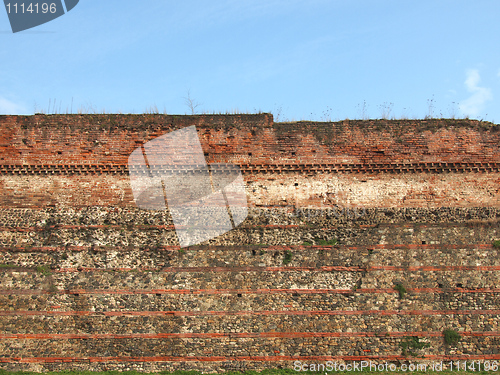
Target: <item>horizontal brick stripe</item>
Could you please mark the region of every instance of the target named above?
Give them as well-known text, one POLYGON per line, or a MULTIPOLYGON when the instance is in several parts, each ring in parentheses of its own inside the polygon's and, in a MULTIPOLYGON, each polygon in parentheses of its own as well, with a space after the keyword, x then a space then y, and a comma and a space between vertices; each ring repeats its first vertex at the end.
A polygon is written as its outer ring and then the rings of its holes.
MULTIPOLYGON (((172 272, 176 273, 181 272, 256 272, 281 272, 304 271, 320 271, 327 272, 336 271, 359 272, 367 272, 366 268, 351 266, 353 267, 335 266, 309 267, 296 267, 292 266, 280 267, 255 267, 249 266, 239 267, 165 267, 157 268, 151 267, 129 268, 99 268, 87 267, 69 268, 51 269, 50 272, 59 273, 89 272, 104 271, 121 271, 125 272, 132 271, 149 271, 172 272)), ((2 269, 14 271, 18 269, 22 271, 27 271, 32 269, 25 267, 9 267, 2 269)))
POLYGON ((500 270, 500 264, 495 266, 411 266, 407 267, 387 266, 371 266, 366 268, 365 270, 368 271, 384 270, 385 271, 496 271, 500 270))
MULTIPOLYGON (((476 244, 379 244, 362 247, 350 246, 346 246, 346 248, 354 250, 365 249, 373 249, 371 250, 380 249, 420 249, 433 250, 456 249, 474 249, 478 248, 483 249, 489 249, 493 247, 491 243, 486 244, 482 243, 476 244)), ((453 225, 457 227, 457 224, 453 225)))
MULTIPOLYGON (((361 251, 384 249, 388 250, 399 249, 441 250, 454 249, 493 249, 492 244, 477 243, 477 244, 382 244, 362 246, 357 246, 335 245, 335 248, 340 250, 361 251)), ((19 247, 15 246, 9 247, 0 247, 0 252, 25 252, 29 253, 40 252, 56 252, 61 251, 65 252, 69 251, 74 252, 86 252, 90 250, 106 252, 110 249, 120 249, 127 252, 128 247, 118 246, 109 246, 105 247, 93 246, 67 246, 19 247)), ((235 246, 245 249, 253 250, 257 248, 269 251, 302 250, 310 251, 312 249, 332 249, 331 245, 326 246, 320 245, 305 246, 301 245, 283 245, 261 246, 245 244, 235 246)), ((180 246, 161 246, 154 247, 154 251, 165 251, 176 252, 180 250, 180 246)), ((225 248, 222 246, 207 246, 202 247, 205 249, 212 249, 225 248)), ((197 246, 193 248, 186 248, 196 250, 197 246)), ((149 251, 147 248, 143 251, 149 251)))
MULTIPOLYGON (((337 173, 341 172, 362 173, 370 172, 375 173, 421 173, 426 172, 430 173, 453 172, 500 172, 500 162, 437 162, 393 163, 326 163, 318 164, 312 163, 304 164, 300 163, 286 164, 239 164, 240 169, 243 174, 272 173, 299 173, 303 174, 312 173, 337 173)), ((17 175, 45 175, 50 176, 54 175, 95 174, 110 174, 129 175, 128 166, 117 164, 56 164, 52 165, 34 164, 29 165, 11 164, 1 164, 0 169, 0 174, 17 175)), ((175 171, 169 166, 164 166, 165 171, 175 171)))
MULTIPOLYGON (((303 361, 319 361, 323 362, 330 361, 391 361, 403 360, 407 361, 409 358, 401 355, 379 355, 373 356, 369 355, 359 356, 350 355, 336 356, 294 356, 276 355, 274 356, 186 356, 181 357, 177 356, 154 356, 132 357, 35 357, 31 358, 11 357, 0 358, 0 363, 43 363, 76 362, 92 363, 101 362, 216 362, 235 361, 239 362, 246 361, 273 362, 302 360, 303 361)), ((500 360, 500 354, 480 355, 473 355, 456 354, 452 355, 424 355, 418 358, 422 360, 500 360)))
MULTIPOLYGON (((234 338, 299 338, 322 337, 405 337, 409 336, 424 337, 443 337, 443 332, 416 332, 411 331, 407 332, 230 332, 222 333, 218 332, 186 333, 142 333, 120 334, 35 334, 0 334, 0 339, 23 339, 46 340, 56 339, 58 340, 81 339, 131 339, 135 338, 144 339, 187 338, 223 338, 227 337, 234 338)), ((488 332, 460 332, 460 336, 471 337, 500 337, 500 332, 496 331, 490 331, 488 332)))
MULTIPOLYGON (((0 231, 25 232, 41 232, 50 229, 66 230, 71 229, 78 230, 85 229, 89 230, 96 229, 121 229, 129 226, 127 225, 63 225, 49 225, 41 227, 40 226, 34 227, 20 227, 0 226, 0 231)), ((175 229, 174 225, 134 225, 133 228, 136 229, 146 230, 149 229, 153 230, 158 229, 166 229, 171 230, 175 229)))
POLYGON ((500 310, 458 310, 453 310, 332 310, 283 310, 243 311, 105 311, 101 312, 83 311, 33 311, 27 310, 5 311, 0 311, 0 316, 253 316, 257 315, 268 316, 278 316, 282 315, 293 316, 337 316, 376 315, 385 316, 396 315, 401 316, 406 315, 425 316, 448 315, 500 315, 500 310))
MULTIPOLYGON (((280 267, 255 267, 249 266, 239 267, 166 267, 156 268, 152 267, 130 268, 99 268, 87 267, 69 268, 51 269, 50 272, 59 273, 89 272, 104 271, 121 271, 126 272, 135 270, 142 271, 151 271, 172 272, 176 273, 181 272, 189 272, 193 273, 198 272, 281 272, 304 271, 318 271, 327 272, 336 271, 359 272, 367 272, 366 268, 351 266, 353 267, 335 266, 307 267, 296 267, 292 266, 280 267)), ((17 269, 24 271, 30 270, 30 268, 22 267, 10 267, 3 269, 14 271, 17 269)))
MULTIPOLYGON (((128 225, 57 225, 50 225, 52 226, 36 227, 14 227, 0 226, 0 231, 13 232, 42 232, 50 229, 65 230, 86 230, 109 229, 118 229, 127 228, 128 225)), ((184 227, 180 225, 176 227, 173 225, 134 225, 133 230, 170 230, 181 229, 184 227)), ((296 228, 309 228, 305 225, 294 225, 290 224, 286 225, 272 224, 267 225, 257 225, 253 226, 243 225, 239 228, 273 228, 277 229, 296 228)), ((204 226, 203 229, 216 229, 219 227, 214 227, 204 226)), ((177 248, 181 248, 178 245, 177 248)))
MULTIPOLYGON (((303 173, 312 172, 334 173, 343 172, 382 172, 391 173, 414 172, 496 172, 500 171, 500 163, 494 162, 437 162, 393 163, 324 163, 319 164, 311 163, 305 164, 301 163, 279 164, 239 164, 240 170, 244 173, 250 173, 297 172, 303 173)), ((0 167, 0 174, 37 175, 55 175, 62 174, 66 175, 79 174, 128 174, 128 166, 117 164, 34 164, 29 165, 13 164, 2 164, 0 167)), ((173 171, 172 167, 164 166, 165 171, 173 171)))
MULTIPOLYGON (((145 290, 139 289, 135 290, 125 289, 99 289, 85 290, 81 289, 65 290, 59 290, 52 292, 42 290, 24 289, 0 289, 0 295, 30 295, 53 294, 108 294, 112 295, 155 294, 193 294, 197 295, 204 294, 216 295, 223 294, 345 294, 374 293, 378 294, 387 293, 393 294, 399 292, 391 288, 362 288, 354 290, 348 289, 161 289, 145 290)), ((471 289, 455 288, 451 289, 429 288, 406 288, 407 292, 420 293, 447 293, 451 292, 458 293, 500 293, 500 288, 483 288, 471 289)))

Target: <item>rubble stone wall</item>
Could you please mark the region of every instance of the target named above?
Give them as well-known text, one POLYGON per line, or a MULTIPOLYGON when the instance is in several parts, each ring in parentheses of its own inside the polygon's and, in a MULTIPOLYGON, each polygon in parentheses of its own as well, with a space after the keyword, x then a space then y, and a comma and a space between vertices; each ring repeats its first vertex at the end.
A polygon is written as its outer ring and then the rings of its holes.
POLYGON ((365 361, 402 363, 462 360, 500 361, 500 249, 492 244, 500 238, 500 132, 495 124, 464 120, 307 122, 276 124, 268 114, 220 116, 106 115, 0 116, 0 369, 41 371, 70 369, 159 371, 176 369, 214 371, 294 367, 294 362, 312 363, 365 361), (228 162, 241 166, 249 205, 249 217, 235 229, 202 244, 180 249, 169 212, 136 209, 128 178, 127 155, 143 143, 169 131, 196 124, 207 162, 228 162), (461 335, 457 343, 445 343, 444 330, 453 330, 461 335))

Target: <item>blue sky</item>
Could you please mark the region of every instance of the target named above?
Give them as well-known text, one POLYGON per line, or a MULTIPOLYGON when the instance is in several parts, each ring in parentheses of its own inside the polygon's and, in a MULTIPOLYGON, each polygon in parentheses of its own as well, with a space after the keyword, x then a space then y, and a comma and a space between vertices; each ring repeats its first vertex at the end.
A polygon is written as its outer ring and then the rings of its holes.
POLYGON ((32 29, 13 34, 5 11, 0 8, 0 114, 64 113, 69 112, 143 113, 155 107, 161 112, 183 114, 192 112, 185 100, 189 93, 198 113, 253 112, 272 112, 277 120, 330 120, 389 117, 408 118, 467 116, 500 123, 500 0, 182 0, 82 0, 74 9, 58 19, 32 29))

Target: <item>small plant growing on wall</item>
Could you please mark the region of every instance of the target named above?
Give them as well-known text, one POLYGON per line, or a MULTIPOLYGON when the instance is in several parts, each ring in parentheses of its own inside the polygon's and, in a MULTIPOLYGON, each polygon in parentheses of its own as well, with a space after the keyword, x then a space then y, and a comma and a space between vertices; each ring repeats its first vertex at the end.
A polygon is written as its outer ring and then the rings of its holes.
POLYGON ((290 250, 286 250, 284 255, 283 262, 285 265, 290 263, 293 257, 293 255, 291 251, 290 250))
POLYGON ((460 334, 453 330, 449 329, 448 329, 443 332, 444 339, 446 344, 451 345, 457 344, 461 337, 460 334))
POLYGON ((497 240, 493 241, 493 247, 496 248, 500 248, 500 240, 497 240))
POLYGON ((0 269, 7 269, 19 267, 17 265, 9 264, 0 264, 0 269))
POLYGON ((48 288, 48 291, 50 294, 54 294, 58 292, 58 289, 56 285, 52 282, 51 282, 48 288))
POLYGON ((361 278, 360 280, 357 281, 355 285, 353 285, 353 290, 354 292, 361 288, 362 282, 361 278))
POLYGON ((336 239, 326 240, 321 239, 320 241, 319 239, 319 245, 324 246, 333 246, 337 244, 337 240, 336 239))
POLYGON ((425 342, 421 342, 419 337, 415 336, 411 336, 413 337, 407 337, 402 341, 399 344, 402 349, 402 353, 405 357, 406 356, 410 355, 415 357, 418 355, 416 351, 421 349, 430 347, 430 344, 425 342))
POLYGON ((407 291, 405 287, 400 283, 396 283, 393 287, 397 292, 398 290, 399 295, 399 299, 403 299, 407 291))
POLYGON ((47 276, 51 275, 51 273, 49 267, 45 265, 39 265, 41 266, 37 266, 36 269, 37 272, 43 274, 41 275, 47 276))

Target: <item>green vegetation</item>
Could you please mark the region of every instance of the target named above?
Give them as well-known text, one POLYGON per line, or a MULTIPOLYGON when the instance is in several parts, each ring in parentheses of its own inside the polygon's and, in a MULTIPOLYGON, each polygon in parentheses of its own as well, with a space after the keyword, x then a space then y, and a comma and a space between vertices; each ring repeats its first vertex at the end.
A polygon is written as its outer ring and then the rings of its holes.
POLYGON ((45 276, 47 276, 51 275, 50 268, 48 266, 44 265, 41 265, 36 267, 36 272, 40 273, 45 276))
POLYGON ((17 265, 9 264, 0 264, 0 269, 6 269, 15 268, 19 267, 17 265))
POLYGON ((452 345, 457 344, 461 337, 460 334, 453 330, 448 329, 443 332, 445 343, 449 345, 452 345))
POLYGON ((402 353, 405 357, 406 356, 410 355, 415 357, 418 354, 414 351, 416 350, 430 347, 430 343, 421 342, 419 337, 415 336, 411 336, 413 337, 405 337, 405 340, 404 340, 399 344, 402 349, 402 353))
MULTIPOLYGON (((316 243, 321 246, 335 246, 338 242, 338 240, 337 239, 333 239, 327 240, 314 238, 315 243, 316 243)), ((310 242, 306 241, 302 243, 302 246, 313 246, 314 244, 310 242)))
POLYGON ((51 283, 48 289, 48 291, 50 294, 54 294, 59 291, 58 290, 58 289, 55 284, 51 283))
POLYGON ((283 260, 283 264, 288 264, 292 261, 293 255, 291 251, 290 250, 286 250, 284 256, 283 260))
POLYGON ((496 248, 500 248, 500 240, 497 240, 493 241, 493 247, 496 248))
POLYGON ((361 279, 357 281, 355 285, 353 285, 353 289, 352 289, 354 292, 361 288, 362 284, 362 280, 361 279))
POLYGON ((399 298, 402 299, 407 291, 405 287, 400 283, 396 283, 393 288, 399 292, 399 298))
POLYGON ((337 239, 326 240, 321 239, 318 243, 322 246, 333 246, 337 244, 337 239))

